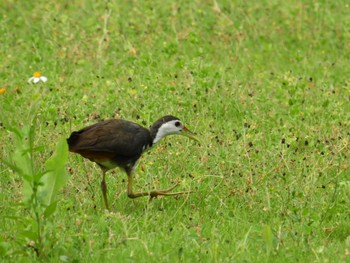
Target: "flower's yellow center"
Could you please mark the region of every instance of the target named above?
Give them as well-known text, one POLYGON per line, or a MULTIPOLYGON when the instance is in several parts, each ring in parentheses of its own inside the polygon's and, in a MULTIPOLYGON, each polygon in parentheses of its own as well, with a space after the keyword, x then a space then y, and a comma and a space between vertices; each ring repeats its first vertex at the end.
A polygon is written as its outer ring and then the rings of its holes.
POLYGON ((41 77, 41 73, 37 71, 38 72, 34 72, 33 75, 35 78, 40 78, 41 77))

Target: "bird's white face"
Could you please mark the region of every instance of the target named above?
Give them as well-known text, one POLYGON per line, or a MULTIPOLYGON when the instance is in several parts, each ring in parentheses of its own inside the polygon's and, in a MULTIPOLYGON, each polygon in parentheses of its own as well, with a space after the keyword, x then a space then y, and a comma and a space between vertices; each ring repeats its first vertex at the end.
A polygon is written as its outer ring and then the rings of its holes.
POLYGON ((193 132, 192 132, 184 126, 180 120, 172 120, 162 124, 159 129, 153 142, 153 144, 156 144, 160 140, 166 136, 173 134, 176 134, 185 136, 193 139, 197 141, 198 141, 193 132))
POLYGON ((168 135, 175 134, 179 134, 182 132, 184 125, 178 120, 172 120, 170 121, 165 123, 161 125, 153 142, 154 144, 156 143, 164 137, 168 135))

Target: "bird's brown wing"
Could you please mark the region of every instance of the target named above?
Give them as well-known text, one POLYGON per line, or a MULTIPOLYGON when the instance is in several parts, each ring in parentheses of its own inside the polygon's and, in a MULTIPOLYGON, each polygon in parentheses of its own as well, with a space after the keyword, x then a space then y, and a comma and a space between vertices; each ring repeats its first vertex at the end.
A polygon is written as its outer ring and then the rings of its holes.
POLYGON ((148 130, 141 126, 135 123, 123 120, 118 120, 112 119, 89 126, 76 132, 73 132, 68 140, 69 150, 73 152, 80 152, 84 151, 93 152, 100 152, 113 153, 124 157, 130 156, 141 155, 143 146, 151 143, 151 138, 148 130))

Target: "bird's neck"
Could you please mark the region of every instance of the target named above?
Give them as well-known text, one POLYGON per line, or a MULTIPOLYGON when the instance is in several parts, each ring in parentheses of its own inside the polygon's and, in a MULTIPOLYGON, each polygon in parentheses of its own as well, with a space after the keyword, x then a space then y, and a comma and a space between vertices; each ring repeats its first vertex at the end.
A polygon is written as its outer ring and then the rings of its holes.
POLYGON ((152 141, 152 146, 156 145, 163 137, 164 137, 166 136, 161 133, 155 133, 152 137, 152 133, 151 135, 152 141))
POLYGON ((153 146, 158 143, 161 139, 168 135, 165 131, 165 130, 160 127, 158 127, 152 126, 150 129, 150 133, 152 141, 152 146, 153 146))

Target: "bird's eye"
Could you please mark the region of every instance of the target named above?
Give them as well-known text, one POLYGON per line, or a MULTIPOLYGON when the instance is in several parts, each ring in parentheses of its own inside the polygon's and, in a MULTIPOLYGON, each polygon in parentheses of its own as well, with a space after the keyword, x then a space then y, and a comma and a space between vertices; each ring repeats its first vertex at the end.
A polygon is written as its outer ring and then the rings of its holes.
POLYGON ((181 124, 178 120, 177 122, 176 120, 175 125, 177 127, 181 126, 181 124))

